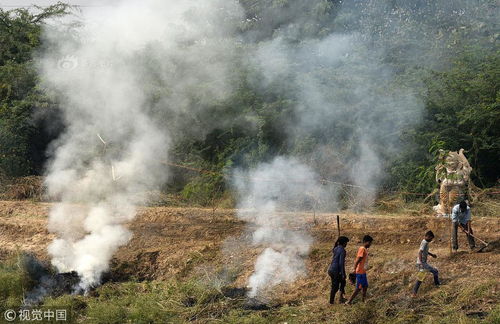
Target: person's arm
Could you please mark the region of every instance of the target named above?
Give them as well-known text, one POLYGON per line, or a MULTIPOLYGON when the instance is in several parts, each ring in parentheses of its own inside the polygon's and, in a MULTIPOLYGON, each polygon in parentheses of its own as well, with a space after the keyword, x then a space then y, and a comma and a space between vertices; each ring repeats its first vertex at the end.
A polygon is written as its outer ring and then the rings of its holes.
POLYGON ((360 248, 359 248, 357 253, 354 265, 354 272, 356 272, 356 269, 366 255, 366 248, 362 247, 360 248))
POLYGON ((460 228, 461 228, 464 233, 469 234, 470 232, 470 222, 468 222, 464 224, 459 223, 460 228))
POLYGON ((355 261, 354 268, 354 272, 355 272, 357 267, 362 260, 363 258, 361 257, 357 257, 355 261))
POLYGON ((454 208, 457 206, 453 207, 451 216, 451 220, 453 221, 457 221, 458 219, 458 209, 454 208))
POLYGON ((419 248, 418 259, 419 263, 422 264, 423 255, 423 251, 426 250, 428 251, 428 243, 424 240, 422 240, 422 241, 419 248))
POLYGON ((428 252, 429 255, 434 258, 437 258, 437 255, 430 252, 428 252))
POLYGON ((339 264, 342 274, 343 279, 347 278, 346 277, 345 264, 345 260, 346 254, 345 250, 343 250, 340 256, 339 264))

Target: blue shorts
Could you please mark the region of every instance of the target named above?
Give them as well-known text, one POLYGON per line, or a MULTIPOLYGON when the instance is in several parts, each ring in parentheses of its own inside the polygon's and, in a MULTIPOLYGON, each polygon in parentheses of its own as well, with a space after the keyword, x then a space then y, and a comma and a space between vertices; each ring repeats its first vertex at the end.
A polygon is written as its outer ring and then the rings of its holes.
POLYGON ((366 274, 356 274, 356 287, 360 289, 362 288, 366 288, 368 287, 368 283, 367 276, 366 274))

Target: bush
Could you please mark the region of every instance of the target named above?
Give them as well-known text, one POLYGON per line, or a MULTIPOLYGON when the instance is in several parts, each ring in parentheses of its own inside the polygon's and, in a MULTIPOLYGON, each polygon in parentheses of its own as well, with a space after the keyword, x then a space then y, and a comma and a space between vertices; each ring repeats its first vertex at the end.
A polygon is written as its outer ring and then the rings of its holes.
POLYGON ((193 204, 204 206, 212 206, 217 204, 218 200, 223 196, 224 192, 224 185, 222 176, 217 174, 203 174, 193 179, 186 185, 182 191, 182 195, 184 199, 193 204))

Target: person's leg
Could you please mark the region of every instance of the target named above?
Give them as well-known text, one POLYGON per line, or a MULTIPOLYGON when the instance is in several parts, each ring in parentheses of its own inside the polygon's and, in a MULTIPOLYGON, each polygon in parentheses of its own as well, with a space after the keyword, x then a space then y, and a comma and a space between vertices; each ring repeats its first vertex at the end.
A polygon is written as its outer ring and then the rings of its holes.
MULTIPOLYGON (((473 236, 469 235, 467 235, 468 241, 468 242, 470 249, 474 249, 475 247, 475 241, 473 236)), ((471 226, 470 230, 470 234, 474 234, 471 226)))
POLYGON ((424 267, 424 269, 432 273, 434 278, 434 284, 436 285, 440 285, 439 276, 438 270, 437 269, 433 267, 428 264, 425 264, 424 267))
POLYGON ((356 287, 353 293, 349 299, 346 303, 347 304, 351 304, 354 299, 358 294, 360 290, 360 289, 357 284, 356 287))
POLYGON ((355 297, 357 296, 361 289, 363 285, 363 275, 359 274, 356 274, 356 287, 353 293, 349 299, 346 303, 347 304, 351 304, 355 297))
POLYGON ((362 300, 364 303, 366 299, 367 291, 368 287, 363 287, 362 290, 362 300))
POLYGON ((422 284, 422 281, 417 280, 414 286, 413 291, 413 296, 416 297, 421 284, 422 284))
POLYGON ((329 299, 330 304, 333 304, 334 302, 335 296, 338 290, 339 284, 337 279, 335 275, 331 273, 329 273, 329 274, 331 278, 331 283, 330 300, 329 299))
POLYGON ((363 277, 363 283, 362 288, 363 286, 363 293, 362 295, 363 303, 366 299, 367 291, 368 287, 368 283, 367 274, 364 274, 363 277))
POLYGON ((453 222, 452 227, 452 246, 453 250, 458 250, 458 239, 457 235, 458 229, 458 222, 453 222))
POLYGON ((345 279, 341 277, 340 280, 340 292, 339 303, 345 302, 345 291, 346 281, 345 279))

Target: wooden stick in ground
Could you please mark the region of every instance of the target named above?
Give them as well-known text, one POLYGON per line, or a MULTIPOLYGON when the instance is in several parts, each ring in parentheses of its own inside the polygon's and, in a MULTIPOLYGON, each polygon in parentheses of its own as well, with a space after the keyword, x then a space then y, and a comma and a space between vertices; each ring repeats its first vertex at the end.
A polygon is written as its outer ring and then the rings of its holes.
POLYGON ((337 227, 338 233, 338 237, 340 237, 340 232, 341 234, 340 227, 340 220, 339 215, 336 216, 337 222, 337 227))

